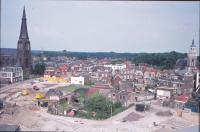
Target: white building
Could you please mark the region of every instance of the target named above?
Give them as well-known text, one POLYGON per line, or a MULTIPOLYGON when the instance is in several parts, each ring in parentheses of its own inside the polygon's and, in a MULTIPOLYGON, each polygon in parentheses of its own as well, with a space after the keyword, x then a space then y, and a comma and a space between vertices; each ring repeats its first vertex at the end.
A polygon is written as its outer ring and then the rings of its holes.
POLYGON ((71 84, 79 84, 84 85, 84 77, 80 76, 76 77, 77 76, 71 76, 71 84))
POLYGON ((18 61, 16 64, 17 65, 10 67, 12 66, 8 67, 10 66, 6 67, 1 67, 0 70, 0 79, 1 83, 5 83, 9 82, 13 83, 23 81, 23 72, 22 67, 18 61))
POLYGON ((114 65, 110 64, 111 65, 104 65, 104 67, 111 67, 113 71, 116 70, 118 70, 126 68, 126 64, 118 64, 114 65))

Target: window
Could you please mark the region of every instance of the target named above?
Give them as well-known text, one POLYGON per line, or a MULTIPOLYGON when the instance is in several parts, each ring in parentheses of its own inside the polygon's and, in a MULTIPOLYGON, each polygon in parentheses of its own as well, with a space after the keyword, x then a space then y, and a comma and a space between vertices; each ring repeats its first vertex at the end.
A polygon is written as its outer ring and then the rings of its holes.
POLYGON ((126 79, 126 75, 124 75, 124 79, 126 79))
POLYGON ((29 58, 26 58, 26 67, 27 69, 29 67, 28 62, 29 64, 28 59, 29 58))
POLYGON ((105 74, 105 77, 107 77, 107 74, 105 74))
POLYGON ((124 101, 125 100, 125 96, 123 96, 124 101))
POLYGON ((108 98, 111 98, 111 94, 108 94, 108 98))
POLYGON ((127 79, 129 79, 129 75, 127 75, 127 79))
POLYGON ((104 77, 104 74, 102 74, 102 77, 104 77))
POLYGON ((29 44, 26 44, 26 50, 29 50, 29 44))
POLYGON ((126 74, 126 72, 123 73, 126 74))
POLYGON ((120 94, 120 99, 122 99, 122 96, 120 94))
POLYGON ((127 71, 127 74, 129 74, 129 71, 127 71))
POLYGON ((115 94, 113 94, 113 99, 115 99, 115 94))
POLYGON ((130 75, 130 79, 132 79, 132 75, 130 75))
POLYGON ((176 103, 176 108, 179 108, 179 103, 176 103))

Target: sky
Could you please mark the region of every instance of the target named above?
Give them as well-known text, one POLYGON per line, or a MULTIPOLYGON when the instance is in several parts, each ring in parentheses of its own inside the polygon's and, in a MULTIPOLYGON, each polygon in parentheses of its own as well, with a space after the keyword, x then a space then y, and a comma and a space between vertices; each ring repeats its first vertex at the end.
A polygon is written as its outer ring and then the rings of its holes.
POLYGON ((149 53, 160 53, 174 51, 184 53, 188 53, 193 37, 195 42, 198 56, 199 54, 199 36, 200 30, 199 25, 200 5, 200 1, 180 1, 176 2, 170 1, 63 1, 33 0, 35 1, 25 0, 1 0, 1 48, 17 48, 17 42, 19 39, 21 25, 21 21, 24 5, 26 12, 27 24, 29 39, 31 43, 31 50, 40 50, 57 51, 67 50, 68 51, 91 52, 103 52, 134 53, 146 52, 149 53))

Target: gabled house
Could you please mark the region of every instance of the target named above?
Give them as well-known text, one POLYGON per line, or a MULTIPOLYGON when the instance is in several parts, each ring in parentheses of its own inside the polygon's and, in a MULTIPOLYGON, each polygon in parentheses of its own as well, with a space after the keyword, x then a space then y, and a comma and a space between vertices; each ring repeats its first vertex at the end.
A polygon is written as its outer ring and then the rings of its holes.
POLYGON ((59 101, 60 100, 63 98, 63 93, 58 89, 49 89, 47 93, 45 95, 45 99, 54 99, 59 101))
POLYGON ((133 92, 126 91, 122 90, 124 91, 114 90, 109 90, 111 91, 106 94, 106 98, 112 100, 114 102, 119 101, 121 102, 123 107, 127 107, 131 104, 134 103, 135 99, 135 96, 133 92))
POLYGON ((119 83, 122 79, 121 75, 117 74, 113 79, 113 85, 114 87, 118 85, 119 85, 119 83))
POLYGON ((58 77, 65 77, 63 78, 67 77, 67 72, 68 68, 65 66, 57 66, 59 67, 55 67, 55 76, 58 77))
MULTIPOLYGON (((107 89, 111 90, 109 89, 114 89, 108 86, 110 85, 104 85, 100 84, 102 85, 99 84, 98 85, 94 85, 92 86, 88 89, 86 94, 85 97, 87 99, 91 97, 91 93, 92 95, 95 91, 99 91, 100 94, 100 89, 107 89)), ((105 91, 104 92, 101 90, 101 93, 104 93, 105 91)))
POLYGON ((177 109, 184 109, 185 107, 185 103, 188 101, 189 97, 188 95, 184 94, 181 95, 174 99, 174 108, 177 109))

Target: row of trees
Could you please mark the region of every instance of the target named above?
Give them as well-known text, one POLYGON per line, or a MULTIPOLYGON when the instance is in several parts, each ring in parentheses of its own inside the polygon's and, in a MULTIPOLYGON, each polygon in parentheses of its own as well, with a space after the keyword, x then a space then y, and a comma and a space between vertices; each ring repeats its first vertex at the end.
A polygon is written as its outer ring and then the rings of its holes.
MULTIPOLYGON (((76 58, 81 57, 79 58, 83 57, 83 59, 91 58, 95 58, 102 59, 107 57, 108 58, 123 58, 127 60, 130 60, 137 55, 139 54, 137 53, 123 53, 107 52, 96 52, 92 53, 88 52, 81 53, 83 52, 67 52, 66 50, 61 52, 51 51, 44 51, 43 54, 44 56, 55 57, 61 56, 74 57, 78 57, 76 58)), ((41 53, 37 53, 31 52, 32 56, 42 57, 42 54, 41 53)))
POLYGON ((184 54, 173 51, 169 53, 154 53, 142 55, 139 55, 133 58, 132 62, 136 64, 137 66, 140 63, 146 63, 152 65, 150 64, 158 66, 158 69, 162 70, 167 69, 173 69, 175 64, 176 63, 178 59, 187 57, 187 54, 186 53, 184 54))

